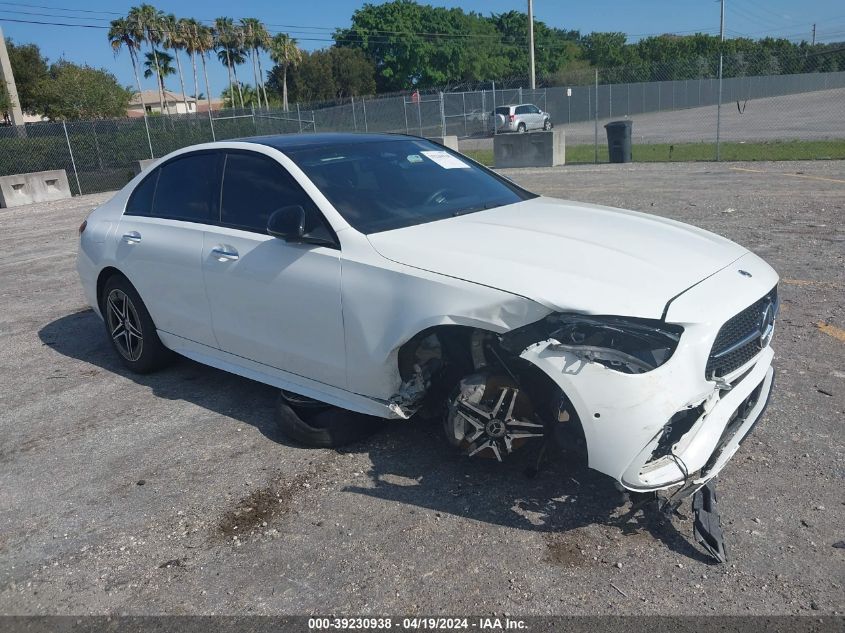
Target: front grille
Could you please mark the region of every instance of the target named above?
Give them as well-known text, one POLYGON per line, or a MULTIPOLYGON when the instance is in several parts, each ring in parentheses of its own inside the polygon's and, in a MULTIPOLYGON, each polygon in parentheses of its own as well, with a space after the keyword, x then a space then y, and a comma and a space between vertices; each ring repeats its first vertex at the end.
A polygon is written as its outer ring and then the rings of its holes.
POLYGON ((778 301, 776 286, 762 298, 727 321, 721 328, 718 333, 712 348, 705 372, 706 378, 721 377, 732 372, 751 360, 761 351, 760 337, 753 334, 760 333, 761 323, 761 318, 766 307, 770 304, 776 309, 778 301), (738 347, 738 343, 750 337, 748 341, 738 347))

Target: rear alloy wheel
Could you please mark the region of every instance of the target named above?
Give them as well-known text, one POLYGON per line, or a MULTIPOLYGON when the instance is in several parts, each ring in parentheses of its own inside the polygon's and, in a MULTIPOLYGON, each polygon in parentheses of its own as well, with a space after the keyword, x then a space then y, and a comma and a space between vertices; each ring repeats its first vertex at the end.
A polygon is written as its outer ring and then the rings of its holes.
POLYGON ((138 293, 125 277, 116 274, 106 282, 102 297, 101 306, 105 324, 110 340, 125 366, 137 373, 148 373, 166 364, 172 357, 172 352, 163 346, 157 334, 155 326, 138 293))
POLYGON ((525 123, 519 123, 517 128, 517 132, 521 134, 526 132, 526 127, 525 123))

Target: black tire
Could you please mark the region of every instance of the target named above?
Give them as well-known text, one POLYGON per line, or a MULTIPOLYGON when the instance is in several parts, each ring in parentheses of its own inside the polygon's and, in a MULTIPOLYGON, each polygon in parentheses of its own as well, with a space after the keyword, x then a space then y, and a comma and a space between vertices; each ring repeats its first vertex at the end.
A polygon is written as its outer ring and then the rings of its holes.
POLYGON ((552 129, 553 125, 550 119, 548 118, 544 120, 543 129, 544 131, 548 131, 552 129))
POLYGON ((318 448, 331 448, 343 446, 364 439, 379 430, 385 424, 383 419, 329 406, 324 409, 316 410, 305 420, 290 407, 284 396, 280 394, 277 404, 277 423, 281 432, 289 439, 304 446, 318 448))
POLYGON ((526 132, 527 129, 525 123, 519 123, 517 128, 517 132, 521 134, 526 132))
POLYGON ((165 347, 160 340, 151 317, 139 295, 130 282, 123 275, 115 274, 106 281, 100 299, 100 305, 107 335, 112 346, 123 364, 134 373, 143 374, 149 373, 167 365, 174 357, 173 352, 165 347), (124 316, 122 320, 120 314, 121 309, 124 316))

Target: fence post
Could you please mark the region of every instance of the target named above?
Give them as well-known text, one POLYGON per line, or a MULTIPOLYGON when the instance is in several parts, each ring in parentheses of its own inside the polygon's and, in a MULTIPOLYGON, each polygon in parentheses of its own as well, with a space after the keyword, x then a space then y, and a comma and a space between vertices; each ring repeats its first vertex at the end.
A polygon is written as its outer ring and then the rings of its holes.
POLYGON ((255 116, 255 110, 254 103, 251 103, 251 113, 254 131, 254 132, 257 136, 258 133, 257 128, 257 124, 255 116))
POLYGON ((409 133, 409 129, 407 111, 407 100, 405 96, 403 94, 403 112, 405 124, 406 132, 407 135, 409 133))
POLYGON ((353 126, 355 132, 357 132, 357 123, 355 109, 354 96, 352 96, 351 99, 352 110, 353 126))
POLYGON ((594 113, 595 111, 594 124, 594 139, 595 161, 596 165, 599 161, 598 160, 598 87, 599 85, 598 70, 596 67, 595 74, 595 106, 594 113))
POLYGON ((77 170, 73 153, 65 121, 63 119, 62 123, 65 136, 72 164, 74 175, 79 193, 79 195, 82 195, 82 192, 77 170))
POLYGON ((445 124, 445 115, 444 98, 444 94, 441 90, 439 94, 440 120, 441 118, 441 137, 445 137, 446 133, 445 124))
POLYGON ((150 153, 150 158, 153 159, 155 158, 151 141, 151 138, 146 110, 145 110, 143 116, 150 153))
POLYGON ((493 134, 496 135, 497 133, 497 125, 496 104, 495 81, 492 82, 492 98, 493 102, 492 117, 491 117, 493 129, 493 134))
POLYGON ((518 89, 518 101, 520 104, 523 103, 523 90, 521 85, 518 89))
POLYGON ((720 161, 720 125, 722 100, 723 80, 723 54, 720 47, 719 69, 718 78, 718 93, 717 110, 716 133, 716 162, 720 161))
POLYGON ((612 118, 612 84, 608 84, 609 94, 609 118, 612 118))
POLYGON ((361 100, 363 113, 365 132, 368 132, 368 123, 367 119, 366 102, 364 97, 362 97, 361 100))
POLYGON ((487 125, 491 117, 486 114, 487 110, 486 101, 486 90, 482 90, 481 99, 482 97, 482 113, 484 117, 484 132, 486 133, 487 129, 487 125))
POLYGON ((465 132, 465 136, 468 136, 467 123, 466 101, 465 97, 466 93, 462 91, 462 107, 464 123, 465 132))
POLYGON ((302 121, 299 102, 298 104, 298 101, 296 105, 297 119, 299 129, 299 133, 302 133, 303 129, 302 125, 302 121))

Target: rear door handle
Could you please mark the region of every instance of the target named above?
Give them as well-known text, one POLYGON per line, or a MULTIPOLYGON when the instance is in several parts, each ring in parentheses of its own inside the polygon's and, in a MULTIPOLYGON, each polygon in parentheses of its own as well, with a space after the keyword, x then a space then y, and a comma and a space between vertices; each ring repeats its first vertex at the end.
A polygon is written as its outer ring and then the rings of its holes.
POLYGON ((238 260, 239 254, 235 248, 222 245, 218 245, 211 249, 211 254, 219 261, 231 261, 238 260))
POLYGON ((141 234, 136 231, 132 231, 125 233, 122 237, 123 241, 129 244, 138 244, 141 240, 141 234))

